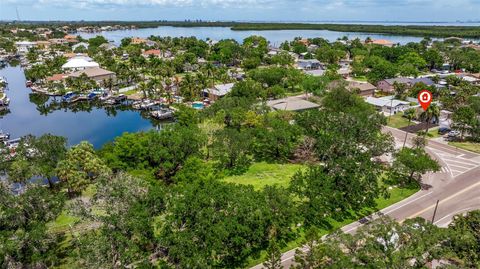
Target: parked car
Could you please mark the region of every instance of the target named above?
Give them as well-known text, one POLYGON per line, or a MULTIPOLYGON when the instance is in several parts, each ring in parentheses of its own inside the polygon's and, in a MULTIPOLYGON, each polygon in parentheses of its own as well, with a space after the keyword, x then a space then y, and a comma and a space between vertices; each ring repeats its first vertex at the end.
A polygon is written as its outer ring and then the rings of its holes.
POLYGON ((452 130, 454 131, 451 131, 448 133, 448 137, 452 138, 456 137, 460 135, 460 132, 456 130, 452 130))
POLYGON ((444 135, 450 132, 452 130, 446 127, 441 127, 440 129, 439 127, 438 134, 443 135, 444 135))

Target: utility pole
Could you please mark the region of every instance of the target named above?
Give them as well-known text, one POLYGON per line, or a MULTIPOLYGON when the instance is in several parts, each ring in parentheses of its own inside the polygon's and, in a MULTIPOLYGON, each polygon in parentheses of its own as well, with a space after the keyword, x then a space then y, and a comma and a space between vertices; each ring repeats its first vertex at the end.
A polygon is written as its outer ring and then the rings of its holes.
POLYGON ((19 17, 18 7, 16 7, 16 11, 17 21, 20 21, 20 15, 19 17))
POLYGON ((439 203, 440 200, 437 200, 434 212, 433 214, 431 223, 433 224, 435 219, 439 203))

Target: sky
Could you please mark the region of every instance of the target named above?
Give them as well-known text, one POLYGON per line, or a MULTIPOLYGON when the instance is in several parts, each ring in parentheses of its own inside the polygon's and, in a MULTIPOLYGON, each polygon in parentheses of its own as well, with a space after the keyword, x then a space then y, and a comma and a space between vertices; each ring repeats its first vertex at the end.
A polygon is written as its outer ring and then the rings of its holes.
POLYGON ((416 22, 431 21, 437 22, 450 21, 480 21, 480 0, 114 0, 113 0, 0 0, 0 20, 12 20, 17 18, 16 8, 21 20, 182 20, 186 19, 252 21, 412 21, 416 22))

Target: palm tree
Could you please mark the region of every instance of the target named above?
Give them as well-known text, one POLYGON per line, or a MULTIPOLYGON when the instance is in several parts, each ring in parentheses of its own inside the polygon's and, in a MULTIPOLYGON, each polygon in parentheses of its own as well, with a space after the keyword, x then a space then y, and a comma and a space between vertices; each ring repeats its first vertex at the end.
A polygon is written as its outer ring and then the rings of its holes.
MULTIPOLYGON (((409 128, 411 124, 411 122, 416 115, 416 110, 413 108, 409 108, 404 112, 404 116, 409 120, 408 125, 409 128)), ((406 132, 404 142, 403 147, 405 147, 408 135, 408 132, 406 132)))
POLYGON ((440 116, 440 109, 438 105, 433 103, 433 104, 430 105, 426 111, 422 112, 421 117, 423 119, 427 121, 427 128, 424 135, 425 137, 429 130, 429 125, 432 120, 432 119, 436 118, 437 120, 440 116))

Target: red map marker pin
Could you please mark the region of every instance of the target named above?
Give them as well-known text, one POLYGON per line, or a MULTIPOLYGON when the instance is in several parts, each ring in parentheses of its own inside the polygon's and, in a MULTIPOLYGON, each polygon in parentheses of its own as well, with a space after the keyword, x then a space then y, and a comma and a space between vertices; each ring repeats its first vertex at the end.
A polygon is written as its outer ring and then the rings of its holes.
POLYGON ((419 102, 423 109, 426 111, 430 105, 432 101, 433 97, 432 93, 430 91, 426 90, 423 90, 419 93, 418 98, 419 102))

